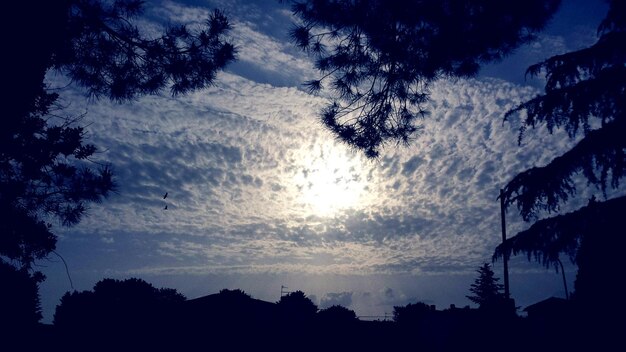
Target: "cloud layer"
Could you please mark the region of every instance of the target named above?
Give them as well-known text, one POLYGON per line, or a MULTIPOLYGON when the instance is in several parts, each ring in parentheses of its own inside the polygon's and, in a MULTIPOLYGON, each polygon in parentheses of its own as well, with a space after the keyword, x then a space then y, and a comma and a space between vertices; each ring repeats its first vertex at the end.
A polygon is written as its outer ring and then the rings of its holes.
MULTIPOLYGON (((369 160, 339 143, 319 124, 317 115, 325 100, 301 91, 297 85, 315 73, 309 61, 286 41, 289 15, 284 8, 263 2, 237 3, 216 1, 233 19, 233 37, 239 45, 239 63, 218 76, 215 87, 180 97, 155 96, 122 105, 105 101, 87 102, 79 89, 67 89, 62 93, 75 113, 88 112, 83 122, 88 125, 90 141, 102 149, 100 159, 112 162, 120 191, 102 204, 92 206, 89 216, 73 229, 55 228, 61 236, 60 249, 69 252, 76 271, 97 280, 103 275, 136 276, 262 275, 349 276, 355 282, 372 275, 404 275, 421 276, 464 275, 466 281, 483 261, 489 261, 500 236, 498 191, 516 174, 534 165, 543 165, 575 142, 558 132, 553 136, 540 128, 528 134, 521 146, 517 146, 517 121, 502 122, 505 111, 538 93, 536 89, 489 78, 436 82, 431 91, 430 115, 424 120, 424 133, 407 147, 388 145, 378 160, 369 160)), ((406 293, 383 288, 328 288, 317 292, 322 307, 339 304, 373 312, 378 303, 388 308, 412 299, 427 299, 428 292, 405 286, 406 293)), ((202 22, 209 12, 208 8, 189 7, 166 0, 149 13, 158 21, 202 22)), ((508 214, 511 235, 525 227, 513 209, 508 214)), ((539 43, 556 43, 559 39, 550 37, 539 43)), ((520 263, 520 272, 531 268, 520 263)))

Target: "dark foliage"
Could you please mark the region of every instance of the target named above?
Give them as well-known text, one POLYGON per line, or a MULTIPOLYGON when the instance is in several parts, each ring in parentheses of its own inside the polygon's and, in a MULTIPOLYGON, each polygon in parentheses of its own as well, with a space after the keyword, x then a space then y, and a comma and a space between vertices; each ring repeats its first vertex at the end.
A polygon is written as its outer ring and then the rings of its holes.
POLYGON ((393 319, 396 323, 403 324, 414 324, 421 321, 430 315, 433 309, 425 303, 421 302, 411 303, 405 306, 393 306, 393 319))
MULTIPOLYGON (((44 82, 45 74, 51 69, 62 71, 96 97, 105 96, 118 101, 129 100, 140 95, 156 93, 168 85, 173 95, 211 85, 217 72, 234 59, 234 47, 223 39, 230 27, 224 15, 217 10, 207 21, 206 28, 197 33, 191 33, 183 26, 172 27, 158 38, 146 38, 131 21, 142 13, 143 2, 136 0, 101 1, 95 0, 68 0, 52 1, 43 0, 31 2, 11 2, 5 23, 15 32, 3 37, 3 45, 12 51, 4 56, 2 74, 6 88, 3 92, 3 115, 0 119, 0 257, 8 259, 19 268, 18 272, 31 269, 35 260, 47 257, 55 249, 56 237, 51 230, 53 219, 68 226, 78 223, 91 203, 100 201, 115 189, 110 167, 91 161, 98 148, 84 142, 85 132, 78 124, 80 118, 62 116, 57 101, 58 93, 49 93, 44 82)), ((31 280, 30 284, 2 286, 28 298, 43 276, 39 272, 23 276, 31 280)), ((22 316, 28 320, 33 314, 33 308, 17 304, 13 308, 23 308, 22 316)))
POLYGON ((287 322, 293 322, 297 321, 304 322, 310 322, 315 316, 318 310, 317 306, 301 291, 298 290, 287 294, 281 297, 279 301, 277 302, 278 308, 282 318, 287 322))
MULTIPOLYGON (((122 281, 104 280, 90 291, 67 293, 62 304, 73 302, 78 313, 72 326, 56 327, 56 334, 63 339, 45 346, 52 350, 83 351, 87 345, 89 350, 104 351, 122 351, 153 350, 158 351, 211 349, 232 351, 269 350, 278 346, 290 346, 302 351, 370 351, 414 349, 428 351, 500 351, 504 348, 509 351, 543 351, 593 349, 592 347, 611 350, 611 341, 597 340, 604 335, 589 334, 580 324, 588 318, 572 314, 555 316, 554 308, 546 315, 545 303, 536 304, 528 319, 510 315, 493 315, 481 309, 457 308, 438 310, 423 303, 410 304, 405 307, 394 307, 396 321, 362 321, 355 318, 351 310, 338 306, 321 310, 313 321, 302 318, 285 321, 278 304, 254 299, 240 290, 223 290, 219 293, 181 302, 175 296, 174 314, 165 313, 162 305, 152 305, 145 311, 146 302, 153 302, 154 288, 139 279, 122 281)), ((297 310, 292 314, 310 316, 310 310, 297 310)), ((302 292, 295 296, 299 302, 308 300, 302 292)), ((567 313, 572 305, 567 304, 558 312, 567 313)), ((621 329, 612 332, 621 337, 621 329)))
POLYGON ((172 26, 153 38, 143 34, 135 23, 143 11, 144 2, 140 0, 62 0, 56 1, 37 0, 26 2, 12 2, 5 6, 7 30, 3 36, 3 46, 12 50, 4 58, 2 68, 3 83, 6 88, 3 92, 3 111, 0 123, 0 255, 29 270, 36 259, 44 258, 55 249, 56 237, 50 230, 54 219, 67 226, 77 224, 91 203, 100 201, 115 189, 110 166, 92 162, 98 148, 84 142, 85 132, 78 124, 81 118, 62 116, 58 93, 50 93, 44 81, 47 72, 54 70, 64 73, 73 81, 84 87, 93 97, 105 97, 118 101, 126 101, 145 94, 155 94, 168 87, 172 94, 179 94, 211 85, 217 72, 234 60, 235 49, 225 38, 231 26, 224 14, 217 10, 208 18, 203 29, 193 33, 184 26, 172 26))
MULTIPOLYGON (((570 303, 560 309, 567 316, 555 316, 555 310, 539 309, 545 302, 536 305, 527 319, 512 315, 494 315, 482 309, 454 308, 440 310, 422 303, 410 304, 404 307, 394 307, 394 321, 362 321, 355 318, 354 312, 344 307, 336 306, 319 311, 315 320, 302 318, 286 320, 278 304, 254 299, 240 290, 223 290, 219 293, 182 302, 179 295, 164 300, 175 303, 169 313, 162 305, 154 305, 155 289, 141 280, 134 279, 121 281, 102 280, 92 291, 68 293, 63 299, 66 308, 72 307, 75 313, 73 325, 56 326, 56 332, 62 339, 48 346, 53 350, 83 351, 86 345, 90 350, 117 351, 156 350, 162 351, 212 349, 234 351, 267 350, 279 345, 290 346, 305 351, 372 351, 405 349, 409 346, 417 350, 434 351, 457 351, 461 350, 500 351, 505 346, 508 351, 528 351, 578 350, 590 343, 597 347, 611 344, 598 341, 580 325, 586 318, 571 313, 570 303), (573 340, 570 334, 577 334, 573 340)), ((293 311, 293 317, 302 314, 310 317, 310 310, 293 311)), ((298 301, 306 301, 304 293, 296 295, 298 301)))
POLYGON ((583 139, 574 147, 562 155, 557 157, 547 165, 540 167, 534 167, 519 174, 507 184, 504 195, 506 204, 516 203, 524 219, 529 221, 537 218, 537 211, 544 210, 551 212, 558 212, 561 204, 568 201, 576 192, 573 177, 581 172, 587 179, 589 184, 598 186, 604 193, 609 183, 612 188, 619 188, 619 181, 626 173, 626 142, 623 137, 626 132, 626 124, 623 117, 618 120, 607 122, 602 128, 589 131, 583 139))
POLYGON ((36 325, 41 318, 40 302, 37 283, 43 279, 39 274, 32 274, 24 268, 18 269, 0 259, 0 331, 16 330, 32 328, 36 325))
POLYGON ((205 28, 195 33, 191 32, 183 25, 174 26, 166 29, 164 33, 155 38, 144 36, 132 21, 142 14, 144 2, 140 0, 121 0, 110 2, 95 0, 72 0, 68 8, 68 21, 66 25, 64 39, 53 57, 53 65, 78 83, 86 87, 90 93, 97 97, 103 96, 120 101, 128 100, 141 95, 157 93, 168 86, 172 94, 179 94, 206 87, 212 84, 218 71, 235 59, 235 47, 224 39, 231 26, 222 12, 215 10, 207 20, 205 28))
POLYGON ((156 288, 143 280, 134 278, 125 280, 104 279, 95 284, 92 291, 68 292, 62 297, 54 315, 54 327, 58 340, 57 346, 53 346, 52 350, 82 351, 86 349, 93 351, 132 351, 145 350, 158 351, 175 350, 174 346, 180 345, 180 337, 177 333, 180 322, 180 311, 185 301, 185 297, 174 289, 166 288, 156 288))
POLYGON ((244 291, 240 289, 228 290, 230 289, 223 289, 219 291, 219 295, 226 299, 235 301, 238 300, 247 300, 252 298, 251 296, 244 291))
POLYGON ((596 214, 585 214, 588 223, 579 225, 587 227, 585 232, 581 231, 580 244, 575 260, 578 268, 574 285, 575 291, 571 299, 580 306, 595 319, 604 319, 603 324, 612 323, 614 319, 621 323, 616 324, 622 331, 626 326, 626 308, 623 303, 623 292, 614 285, 619 282, 626 268, 623 258, 623 249, 626 245, 626 236, 624 236, 624 211, 626 207, 626 197, 621 197, 604 202, 591 205, 587 207, 587 211, 596 214))
POLYGON ((185 301, 185 297, 174 289, 166 288, 157 289, 150 284, 140 279, 132 278, 125 280, 104 279, 95 284, 93 291, 68 292, 62 297, 54 315, 54 324, 60 328, 81 330, 104 329, 108 331, 122 331, 130 326, 136 329, 146 324, 150 326, 159 323, 163 323, 162 319, 168 316, 165 313, 185 301))
POLYGON ((559 0, 508 1, 486 0, 475 1, 433 0, 429 1, 331 0, 292 0, 292 10, 302 20, 291 32, 294 41, 298 47, 315 57, 317 69, 323 74, 320 78, 306 83, 312 93, 327 88, 333 92, 333 102, 322 111, 321 121, 344 142, 365 152, 370 157, 378 156, 379 149, 387 140, 406 142, 421 129, 415 121, 426 114, 425 104, 428 100, 428 87, 431 82, 441 77, 470 77, 476 74, 482 64, 499 60, 519 46, 532 40, 536 32, 542 29, 558 6, 559 0))
POLYGON ((0 247, 0 255, 19 262, 21 266, 29 268, 35 259, 46 257, 55 247, 56 237, 50 230, 51 224, 45 220, 57 218, 63 225, 77 224, 87 208, 86 203, 99 202, 115 188, 110 168, 106 165, 100 166, 89 161, 96 151, 96 147, 90 144, 85 144, 83 128, 76 126, 77 118, 55 116, 53 111, 57 95, 44 93, 37 100, 33 111, 22 117, 3 121, 4 130, 0 133, 2 140, 0 144, 0 209, 2 213, 0 247))
POLYGON ((17 208, 9 202, 2 201, 0 204, 0 211, 3 215, 0 224, 0 251, 0 255, 4 256, 9 259, 17 261, 21 267, 29 267, 34 260, 46 257, 56 246, 56 237, 50 230, 50 225, 29 215, 27 210, 17 208))
MULTIPOLYGON (((21 96, 7 103, 7 108, 0 122, 0 256, 8 259, 21 270, 31 270, 35 260, 45 258, 55 249, 57 237, 51 231, 53 220, 67 226, 77 224, 88 208, 88 203, 99 202, 109 195, 115 188, 112 172, 108 165, 96 163, 91 159, 97 151, 95 146, 84 142, 85 136, 83 128, 77 125, 81 118, 59 115, 58 94, 46 92, 40 81, 33 91, 32 101, 28 102, 21 96)), ((31 274, 33 282, 26 286, 11 286, 15 293, 28 295, 29 287, 35 287, 44 278, 38 271, 31 274)), ((33 73, 29 72, 24 75, 25 80, 33 73)), ((31 311, 27 310, 22 313, 28 316, 31 311)), ((20 92, 20 85, 14 88, 20 92)))
POLYGON ((154 94, 167 87, 175 95, 211 85, 217 72, 234 60, 235 52, 234 46, 225 39, 231 26, 222 12, 216 11, 208 18, 204 27, 193 33, 181 24, 168 28, 161 34, 150 36, 141 32, 135 21, 143 12, 145 2, 138 0, 101 1, 97 0, 36 0, 31 2, 16 2, 7 7, 6 28, 17 29, 9 35, 3 36, 5 47, 12 48, 11 54, 4 57, 2 70, 5 86, 10 88, 3 92, 5 100, 5 116, 14 119, 33 111, 37 99, 43 95, 45 74, 52 68, 65 73, 75 82, 83 86, 95 97, 106 97, 119 101, 128 100, 145 94, 154 94))
MULTIPOLYGON (((544 93, 508 112, 506 116, 521 113, 524 123, 519 136, 521 142, 527 128, 543 124, 550 132, 561 127, 573 138, 582 133, 583 137, 575 146, 543 167, 536 167, 521 173, 508 183, 504 191, 504 200, 507 205, 516 204, 525 221, 536 219, 541 211, 558 212, 560 206, 576 194, 575 176, 580 174, 588 180, 588 186, 594 186, 605 194, 608 187, 618 189, 622 178, 626 175, 626 49, 626 2, 615 0, 609 2, 609 12, 598 28, 599 41, 590 47, 552 57, 529 68, 527 73, 534 75, 545 73, 547 80, 544 93)), ((624 315, 619 294, 606 286, 624 273, 624 263, 620 260, 624 242, 624 212, 626 200, 624 196, 603 201, 591 200, 587 206, 573 212, 541 220, 496 248, 494 259, 520 253, 524 253, 547 266, 558 264, 560 252, 567 254, 578 267, 574 299, 582 309, 595 315, 591 320, 598 320, 598 315, 602 315, 603 326, 615 316, 624 315)))
POLYGON ((357 317, 354 311, 342 306, 336 305, 332 306, 321 310, 317 313, 318 319, 324 322, 332 324, 349 324, 357 321, 357 317))
POLYGON ((619 180, 626 175, 626 143, 624 137, 626 130, 626 48, 623 44, 626 40, 626 5, 620 1, 611 1, 609 13, 598 29, 599 38, 596 44, 584 49, 552 57, 529 68, 528 73, 534 76, 545 72, 547 81, 544 93, 508 112, 506 116, 524 112, 524 124, 520 131, 520 142, 528 128, 543 124, 551 132, 557 128, 564 128, 572 139, 582 132, 584 137, 574 148, 542 167, 536 167, 519 174, 507 184, 504 194, 506 205, 516 204, 525 220, 535 219, 537 211, 555 212, 559 210, 559 205, 567 201, 576 191, 572 176, 581 173, 592 184, 605 191, 608 186, 619 188, 619 180), (602 126, 593 130, 591 120, 598 120, 602 126))
POLYGON ((484 263, 480 268, 476 270, 479 276, 471 286, 470 291, 473 295, 465 296, 471 301, 479 305, 479 309, 493 309, 502 304, 505 298, 502 292, 504 286, 498 283, 499 279, 494 276, 494 273, 489 263, 484 263))
MULTIPOLYGON (((558 269, 559 253, 565 253, 579 268, 575 285, 577 301, 592 302, 598 309, 604 301, 609 305, 621 299, 617 291, 603 289, 606 285, 615 280, 613 276, 623 268, 621 261, 621 251, 625 244, 626 239, 623 234, 624 209, 626 209, 626 197, 620 197, 602 202, 592 201, 586 206, 573 212, 537 221, 528 229, 519 233, 496 248, 494 255, 494 260, 502 257, 523 253, 527 255, 529 260, 534 259, 547 267, 554 266, 558 269)), ((614 308, 605 307, 609 310, 614 310, 614 308)))

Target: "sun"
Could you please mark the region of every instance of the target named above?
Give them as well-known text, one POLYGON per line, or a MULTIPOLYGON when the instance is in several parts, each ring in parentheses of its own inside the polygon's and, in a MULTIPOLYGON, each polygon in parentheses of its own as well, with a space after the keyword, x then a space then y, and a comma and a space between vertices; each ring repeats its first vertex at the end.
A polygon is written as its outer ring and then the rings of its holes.
POLYGON ((357 155, 333 143, 320 144, 313 152, 301 153, 301 164, 296 170, 294 180, 298 194, 297 199, 311 214, 325 217, 333 215, 344 209, 357 208, 361 206, 367 194, 367 182, 363 174, 363 160, 357 155))

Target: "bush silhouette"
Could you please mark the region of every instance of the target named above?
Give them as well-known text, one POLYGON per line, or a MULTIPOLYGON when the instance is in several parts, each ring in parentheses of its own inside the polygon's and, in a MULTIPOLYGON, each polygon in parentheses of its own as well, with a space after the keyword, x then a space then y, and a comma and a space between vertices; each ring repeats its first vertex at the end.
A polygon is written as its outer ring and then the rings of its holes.
POLYGON ((342 306, 338 305, 333 305, 333 306, 323 309, 318 312, 318 319, 325 323, 341 324, 346 323, 351 323, 357 321, 357 317, 354 311, 342 306))
POLYGON ((125 280, 104 279, 98 282, 94 287, 93 291, 73 292, 68 292, 63 296, 54 316, 54 324, 59 327, 84 330, 96 328, 108 331, 122 331, 126 329, 148 328, 161 324, 165 324, 170 313, 181 303, 185 301, 185 297, 173 289, 158 289, 140 279, 133 278, 125 280))
POLYGON ((421 302, 411 303, 405 306, 394 306, 393 315, 393 319, 396 323, 405 325, 418 323, 424 319, 429 316, 432 310, 430 306, 425 303, 421 302))

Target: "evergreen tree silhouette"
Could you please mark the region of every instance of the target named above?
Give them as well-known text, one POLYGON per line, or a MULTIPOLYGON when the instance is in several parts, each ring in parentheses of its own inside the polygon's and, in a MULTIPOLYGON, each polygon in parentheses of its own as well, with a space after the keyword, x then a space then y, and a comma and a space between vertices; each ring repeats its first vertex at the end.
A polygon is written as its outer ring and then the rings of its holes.
POLYGON ((475 271, 477 271, 479 275, 473 284, 471 284, 470 289, 471 295, 466 296, 469 300, 478 305, 482 309, 489 309, 504 302, 504 294, 502 293, 503 285, 498 283, 499 278, 496 278, 494 273, 489 263, 485 263, 475 271))
POLYGON ((381 145, 389 141, 406 143, 420 131, 418 119, 426 116, 430 83, 442 77, 470 77, 476 75, 481 65, 499 60, 521 45, 532 40, 535 33, 542 29, 558 6, 559 0, 506 1, 491 0, 469 1, 443 0, 380 1, 374 0, 359 1, 345 0, 291 0, 292 11, 302 22, 294 26, 291 35, 296 45, 316 59, 315 64, 322 77, 305 83, 311 93, 327 89, 332 93, 333 100, 321 113, 321 121, 344 142, 363 151, 370 157, 378 156, 381 145))
MULTIPOLYGON (((536 220, 543 212, 558 213, 561 206, 575 196, 577 191, 575 178, 579 175, 587 179, 587 186, 594 186, 607 197, 607 188, 619 189, 621 180, 626 174, 626 51, 623 46, 626 41, 626 4, 622 1, 610 1, 607 15, 598 28, 598 41, 589 47, 552 57, 529 68, 528 73, 532 75, 546 74, 545 93, 521 104, 506 114, 507 118, 512 115, 521 114, 524 123, 519 134, 520 143, 529 128, 544 125, 551 133, 556 129, 564 129, 572 139, 582 134, 582 139, 573 147, 544 166, 534 167, 515 176, 504 188, 504 201, 507 206, 515 204, 526 222, 536 220)), ((624 311, 616 308, 622 299, 618 291, 605 289, 606 285, 622 275, 624 267, 620 252, 626 242, 623 235, 626 196, 600 201, 592 198, 588 205, 570 213, 542 219, 496 248, 493 259, 523 252, 547 266, 557 265, 560 253, 567 254, 579 269, 575 286, 578 301, 596 311, 613 312, 624 311)))

